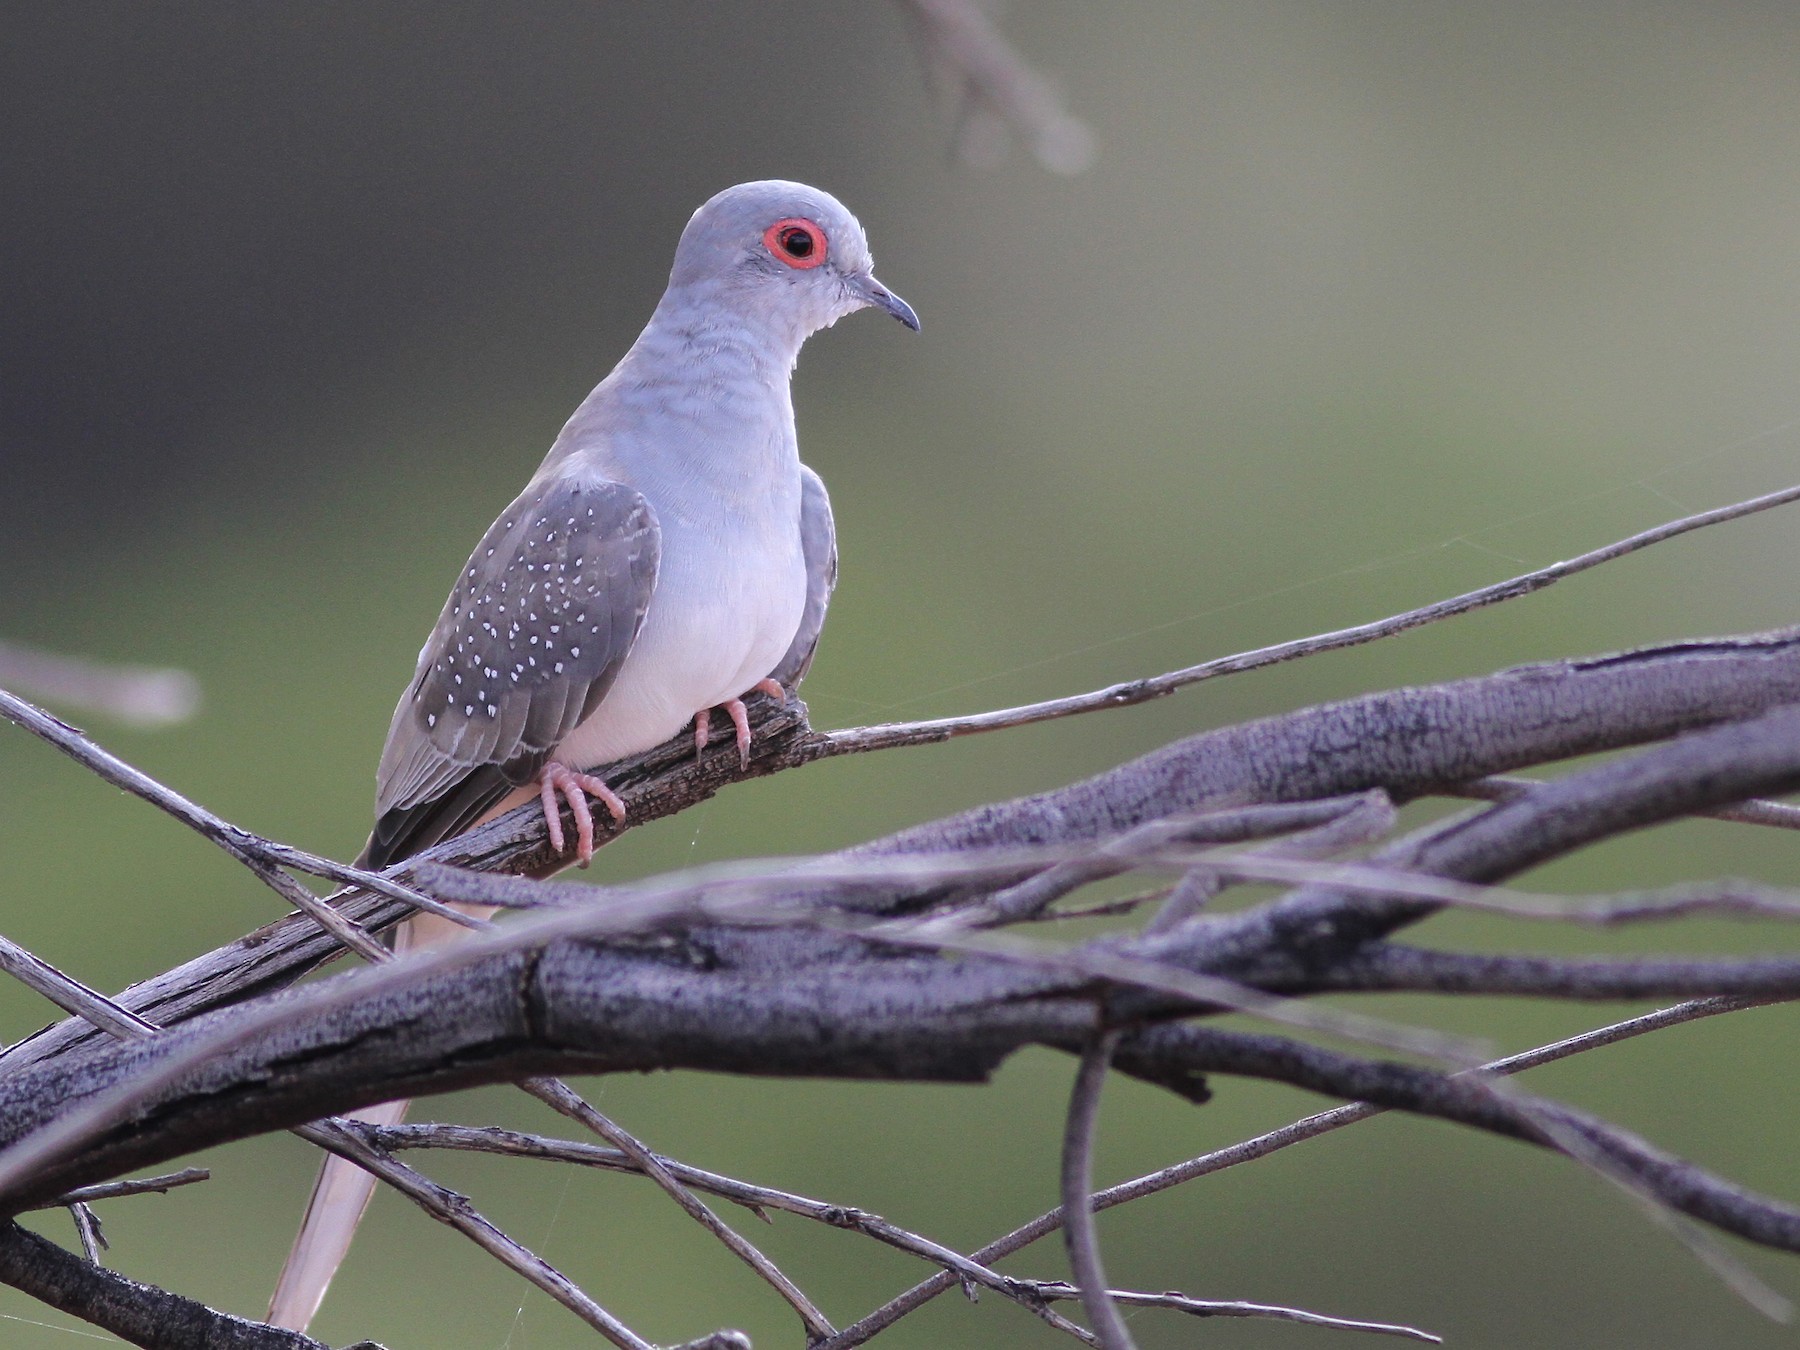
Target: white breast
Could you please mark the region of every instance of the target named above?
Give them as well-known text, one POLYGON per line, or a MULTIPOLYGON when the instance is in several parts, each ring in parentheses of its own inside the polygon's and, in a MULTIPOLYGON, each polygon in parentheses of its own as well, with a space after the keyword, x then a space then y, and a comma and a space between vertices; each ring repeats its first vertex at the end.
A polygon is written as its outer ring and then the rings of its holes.
POLYGON ((791 495, 784 482, 743 510, 722 510, 716 502, 684 512, 676 502, 655 505, 664 534, 657 585, 642 628, 615 682, 597 709, 557 749, 557 759, 582 770, 649 749, 676 734, 700 711, 743 695, 774 669, 798 631, 805 600, 806 580, 799 528, 798 475, 791 495))

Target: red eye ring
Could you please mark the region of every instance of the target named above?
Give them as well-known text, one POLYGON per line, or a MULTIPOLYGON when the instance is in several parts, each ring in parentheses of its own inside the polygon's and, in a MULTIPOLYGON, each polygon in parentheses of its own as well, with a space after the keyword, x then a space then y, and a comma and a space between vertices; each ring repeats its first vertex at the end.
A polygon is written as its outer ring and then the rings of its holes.
POLYGON ((813 221, 802 218, 785 218, 775 222, 764 232, 764 242, 770 253, 784 264, 797 269, 808 269, 820 266, 827 259, 828 245, 824 231, 813 221))

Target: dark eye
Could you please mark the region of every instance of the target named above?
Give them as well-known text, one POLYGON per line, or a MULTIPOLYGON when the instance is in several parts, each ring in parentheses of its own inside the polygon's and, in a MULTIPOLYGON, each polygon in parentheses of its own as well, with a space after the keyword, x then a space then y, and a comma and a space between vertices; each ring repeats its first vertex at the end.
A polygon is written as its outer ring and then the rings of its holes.
POLYGON ((766 246, 774 256, 791 267, 802 269, 817 267, 826 260, 827 242, 825 234, 815 222, 801 218, 788 218, 776 222, 765 231, 764 240, 766 246))

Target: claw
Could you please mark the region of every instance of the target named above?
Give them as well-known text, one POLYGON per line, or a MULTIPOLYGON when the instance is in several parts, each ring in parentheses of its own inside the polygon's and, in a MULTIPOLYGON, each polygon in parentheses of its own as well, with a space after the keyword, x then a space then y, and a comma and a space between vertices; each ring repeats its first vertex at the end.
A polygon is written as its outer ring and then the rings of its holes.
MULTIPOLYGON (((735 729, 735 737, 741 767, 748 768, 750 747, 752 740, 747 711, 743 699, 731 699, 717 706, 729 716, 735 729)), ((694 740, 696 757, 703 755, 709 740, 711 708, 698 710, 694 719, 694 740)), ((745 693, 765 693, 785 703, 789 694, 780 683, 772 678, 765 678, 745 693)))
POLYGON ((561 825, 557 798, 559 794, 567 802, 576 826, 576 858, 580 866, 587 867, 594 854, 594 823, 586 795, 591 795, 604 804, 615 822, 623 821, 627 812, 624 803, 603 780, 593 775, 577 772, 553 759, 539 771, 540 799, 552 848, 560 854, 565 848, 565 839, 561 825))
POLYGON ((741 768, 748 768, 751 734, 746 707, 740 699, 732 699, 721 705, 729 716, 735 728, 737 746, 741 768))

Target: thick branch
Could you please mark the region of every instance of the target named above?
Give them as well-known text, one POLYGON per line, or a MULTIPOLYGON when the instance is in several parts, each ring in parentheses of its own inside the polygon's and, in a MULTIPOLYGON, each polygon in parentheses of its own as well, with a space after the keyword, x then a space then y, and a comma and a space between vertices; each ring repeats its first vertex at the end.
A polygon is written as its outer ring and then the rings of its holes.
POLYGON ((10 1223, 0 1227, 0 1280, 44 1303, 75 1316, 145 1350, 330 1350, 326 1345, 307 1336, 218 1312, 196 1301, 133 1280, 83 1260, 34 1233, 10 1223))

